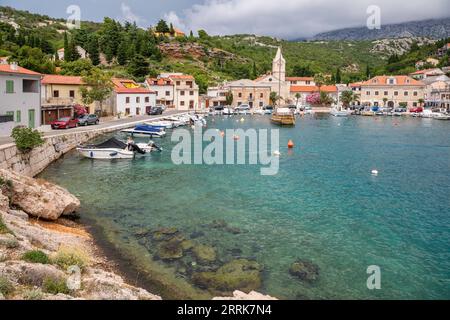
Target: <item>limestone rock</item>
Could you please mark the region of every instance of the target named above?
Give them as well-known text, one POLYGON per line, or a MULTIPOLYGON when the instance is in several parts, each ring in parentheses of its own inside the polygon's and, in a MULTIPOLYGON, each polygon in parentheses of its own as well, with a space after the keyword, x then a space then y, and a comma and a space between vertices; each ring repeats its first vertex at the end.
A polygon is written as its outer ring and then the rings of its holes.
POLYGON ((230 262, 221 267, 215 272, 205 272, 195 273, 193 276, 193 280, 195 284, 203 288, 215 291, 226 292, 232 292, 235 290, 239 290, 247 292, 253 291, 261 287, 262 280, 261 279, 261 273, 263 269, 257 262, 244 259, 238 259, 230 262))
POLYGON ((48 182, 42 180, 38 180, 20 175, 11 171, 4 170, 0 170, 0 175, 3 179, 12 181, 12 193, 11 204, 20 208, 28 214, 32 216, 41 218, 47 220, 56 220, 62 215, 69 215, 75 212, 80 207, 80 201, 65 189, 48 182))
POLYGON ((239 300, 258 301, 264 301, 279 300, 276 298, 272 297, 268 295, 264 295, 255 291, 252 291, 248 294, 245 293, 237 290, 233 292, 233 297, 216 297, 211 300, 221 300, 223 301, 228 300, 232 301, 233 300, 239 300))
POLYGON ((161 297, 151 294, 145 290, 125 284, 121 277, 111 273, 101 270, 88 268, 87 272, 82 276, 82 291, 76 294, 88 300, 161 300, 161 297))
POLYGON ((168 241, 160 244, 157 249, 157 254, 156 254, 159 259, 166 260, 174 260, 179 259, 183 257, 183 247, 181 243, 178 239, 173 239, 168 241))

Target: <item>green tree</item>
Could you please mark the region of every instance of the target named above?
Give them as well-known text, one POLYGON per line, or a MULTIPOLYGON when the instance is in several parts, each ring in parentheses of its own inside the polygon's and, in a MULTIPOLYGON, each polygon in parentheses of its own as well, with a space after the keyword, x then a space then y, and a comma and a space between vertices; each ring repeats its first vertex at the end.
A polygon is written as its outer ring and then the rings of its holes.
POLYGON ((157 24, 155 30, 159 33, 169 33, 170 31, 170 29, 165 20, 161 19, 157 24))
POLYGON ((321 73, 319 73, 314 76, 314 81, 316 85, 319 89, 319 92, 321 92, 321 88, 325 83, 326 85, 327 80, 325 76, 321 73))
POLYGON ((232 92, 230 91, 228 91, 225 98, 226 98, 226 102, 227 106, 231 106, 233 103, 234 98, 232 92))
POLYGON ((69 60, 66 61, 76 61, 81 58, 80 53, 79 55, 78 49, 74 40, 72 39, 73 40, 69 41, 69 45, 70 53, 69 60))
POLYGON ((337 68, 335 79, 335 83, 340 84, 342 80, 341 76, 341 72, 340 68, 337 68))
POLYGON ((89 54, 89 57, 92 62, 93 65, 96 66, 100 64, 100 56, 99 47, 98 36, 95 34, 93 34, 88 37, 87 47, 86 49, 89 54))
POLYGON ((14 61, 24 68, 32 70, 40 73, 47 74, 51 74, 55 73, 55 67, 53 61, 51 61, 47 55, 43 53, 41 49, 37 48, 32 48, 28 46, 23 46, 14 53, 10 59, 10 61, 14 61))
POLYGON ((79 59, 79 60, 73 61, 66 61, 62 62, 61 67, 61 72, 60 72, 62 75, 79 76, 90 72, 94 66, 93 65, 90 59, 79 59))
POLYGON ((103 113, 103 103, 110 95, 112 91, 114 86, 112 82, 112 76, 108 73, 104 72, 98 68, 94 68, 88 73, 84 74, 83 79, 84 84, 80 89, 82 96, 83 102, 87 105, 98 102, 100 105, 101 116, 103 113))
POLYGON ((128 67, 128 72, 132 75, 138 79, 142 80, 142 79, 149 74, 150 70, 150 66, 148 61, 141 55, 135 55, 131 60, 128 67))
POLYGON ((276 105, 280 99, 281 97, 275 92, 271 92, 270 94, 270 98, 269 98, 271 105, 276 105))
POLYGON ((126 40, 122 40, 119 46, 117 56, 117 60, 120 65, 126 65, 126 64, 128 60, 128 52, 127 52, 129 48, 127 43, 126 40))
POLYGON ((66 61, 70 61, 72 55, 70 51, 69 42, 67 32, 65 32, 64 35, 64 60, 66 61))
POLYGON ((371 70, 370 65, 367 65, 366 70, 366 79, 370 79, 371 77, 371 70))
POLYGON ((174 27, 172 23, 170 23, 170 26, 169 31, 171 35, 175 35, 175 31, 174 27))
POLYGON ((341 95, 341 101, 345 107, 348 107, 351 103, 355 101, 355 96, 354 92, 350 90, 345 90, 347 91, 343 91, 341 95))
POLYGON ((334 101, 330 96, 328 93, 322 91, 321 93, 320 91, 320 101, 322 105, 331 105, 334 101))
POLYGON ((296 77, 311 77, 315 74, 310 70, 310 67, 308 66, 295 65, 293 68, 292 75, 296 77))
POLYGON ((205 40, 209 39, 209 37, 208 33, 204 30, 199 30, 198 33, 198 35, 201 40, 205 40))
POLYGON ((117 52, 120 42, 120 25, 121 24, 110 18, 105 18, 101 30, 99 31, 100 37, 100 46, 108 61, 110 63, 117 54, 117 52))
POLYGON ((299 101, 301 97, 301 94, 300 93, 296 93, 295 95, 296 101, 296 105, 298 106, 299 101))

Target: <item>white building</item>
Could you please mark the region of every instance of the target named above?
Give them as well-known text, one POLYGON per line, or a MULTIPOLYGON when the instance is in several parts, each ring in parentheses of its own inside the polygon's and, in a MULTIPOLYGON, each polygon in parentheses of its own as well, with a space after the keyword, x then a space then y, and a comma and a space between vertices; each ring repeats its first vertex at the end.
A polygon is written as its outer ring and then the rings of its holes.
POLYGON ((186 111, 191 110, 198 110, 202 107, 199 104, 199 88, 193 76, 180 73, 165 73, 156 78, 147 79, 146 84, 150 90, 157 92, 157 98, 158 104, 163 104, 171 108, 175 108, 178 110, 186 111))
POLYGON ((146 88, 140 86, 132 80, 124 79, 113 79, 114 87, 113 98, 114 114, 120 114, 126 116, 134 116, 143 115, 149 112, 152 107, 156 106, 156 93, 146 88))
POLYGON ((41 122, 40 117, 41 100, 40 96, 41 78, 40 74, 30 70, 20 67, 16 64, 4 64, 0 66, 0 136, 9 136, 13 128, 20 125, 35 128, 39 126, 41 122))
MULTIPOLYGON (((88 58, 88 55, 86 50, 79 46, 76 46, 76 49, 78 53, 79 54, 81 59, 85 59, 88 58)), ((63 48, 57 50, 58 59, 62 61, 64 60, 65 49, 63 48)))

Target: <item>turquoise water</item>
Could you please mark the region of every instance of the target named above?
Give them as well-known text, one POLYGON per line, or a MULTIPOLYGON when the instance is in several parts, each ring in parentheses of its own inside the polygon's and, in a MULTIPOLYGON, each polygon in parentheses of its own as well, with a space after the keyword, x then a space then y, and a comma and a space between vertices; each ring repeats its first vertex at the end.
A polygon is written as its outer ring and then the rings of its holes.
MULTIPOLYGON (((135 233, 142 228, 176 227, 186 235, 196 233, 202 235, 195 240, 215 248, 222 264, 237 256, 257 261, 264 266, 262 286, 259 291, 286 299, 450 299, 450 122, 427 119, 371 118, 358 117, 343 119, 326 116, 322 118, 307 117, 299 119, 296 128, 282 128, 280 132, 281 146, 280 170, 277 176, 260 176, 260 166, 175 166, 170 159, 170 136, 159 141, 166 151, 148 158, 112 162, 83 160, 74 152, 49 167, 41 176, 67 188, 82 200, 81 214, 87 222, 106 229, 115 228, 115 237, 108 240, 120 252, 122 242, 149 253, 151 261, 155 252, 151 246, 144 246, 135 233), (304 282, 289 275, 289 267, 297 259, 310 260, 319 266, 320 273, 317 282, 304 282), (382 273, 382 290, 367 290, 366 268, 371 265, 379 265, 382 273), (210 224, 217 219, 225 220, 230 226, 240 228, 241 234, 211 228, 210 224), (286 146, 290 138, 297 144, 291 153, 286 146), (370 174, 373 168, 380 172, 376 178, 370 174)), ((234 118, 209 118, 210 127, 221 129, 234 128, 272 128, 268 117, 254 116, 241 123, 234 118)), ((153 261, 168 272, 168 277, 192 285, 191 280, 177 264, 153 261)))

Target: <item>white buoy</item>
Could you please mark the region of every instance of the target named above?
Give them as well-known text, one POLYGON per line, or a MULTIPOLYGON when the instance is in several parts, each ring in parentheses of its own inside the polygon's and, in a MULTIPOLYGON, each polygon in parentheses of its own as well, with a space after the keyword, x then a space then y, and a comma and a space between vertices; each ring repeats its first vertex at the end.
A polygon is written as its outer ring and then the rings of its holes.
POLYGON ((242 117, 240 121, 242 122, 245 122, 245 119, 243 118, 242 117))
POLYGON ((372 170, 372 172, 371 172, 373 176, 378 176, 379 173, 378 170, 372 170))
POLYGON ((274 151, 273 154, 275 156, 281 156, 281 152, 279 151, 274 151))

